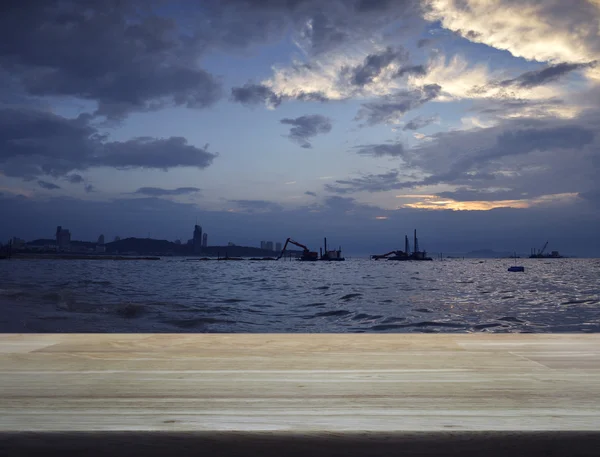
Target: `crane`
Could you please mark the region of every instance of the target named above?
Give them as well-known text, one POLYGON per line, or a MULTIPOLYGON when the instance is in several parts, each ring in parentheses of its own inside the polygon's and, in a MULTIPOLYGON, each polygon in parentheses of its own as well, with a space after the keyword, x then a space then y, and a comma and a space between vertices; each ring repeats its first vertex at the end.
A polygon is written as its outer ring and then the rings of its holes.
POLYGON ((306 261, 314 261, 318 260, 318 252, 312 252, 304 245, 295 241, 288 237, 281 252, 277 258, 277 260, 281 258, 284 254, 289 243, 293 244, 303 249, 303 253, 299 260, 306 261))
POLYGON ((538 255, 542 256, 548 244, 548 242, 547 240, 543 247, 539 252, 538 255))

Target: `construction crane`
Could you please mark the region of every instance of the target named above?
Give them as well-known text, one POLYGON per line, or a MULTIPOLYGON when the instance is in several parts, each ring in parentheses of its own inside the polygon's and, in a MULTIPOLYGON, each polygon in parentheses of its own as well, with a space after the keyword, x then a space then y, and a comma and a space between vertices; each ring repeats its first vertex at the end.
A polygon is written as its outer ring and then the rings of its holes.
POLYGON ((288 237, 283 248, 277 259, 278 260, 283 256, 289 243, 293 244, 303 249, 303 253, 299 260, 304 261, 318 261, 318 252, 312 252, 304 245, 295 241, 288 237))
POLYGON ((548 242, 547 240, 543 247, 539 252, 538 254, 541 256, 544 252, 548 244, 548 242))
POLYGON ((397 256, 399 251, 394 251, 396 250, 392 251, 391 251, 385 254, 379 255, 371 255, 371 259, 375 260, 384 259, 393 254, 397 256))

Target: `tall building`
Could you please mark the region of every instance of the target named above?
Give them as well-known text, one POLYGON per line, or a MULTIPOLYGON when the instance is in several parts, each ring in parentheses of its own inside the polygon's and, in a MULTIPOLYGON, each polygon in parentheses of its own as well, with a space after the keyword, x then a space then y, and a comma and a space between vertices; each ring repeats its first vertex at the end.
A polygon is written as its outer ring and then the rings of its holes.
POLYGON ((56 232, 56 236, 57 250, 62 251, 69 250, 70 246, 71 236, 69 229, 64 229, 60 226, 58 226, 56 232))
POLYGON ((207 235, 208 237, 207 233, 204 233, 202 239, 202 247, 205 248, 207 247, 207 235))
POLYGON ((278 252, 280 252, 282 249, 282 244, 281 242, 277 242, 276 245, 276 249, 274 249, 278 252))
POLYGON ((105 238, 103 234, 101 234, 98 239, 97 244, 100 245, 104 245, 105 243, 105 238))
POLYGON ((23 247, 26 244, 24 240, 17 237, 13 237, 11 240, 11 245, 12 249, 19 249, 23 247))
POLYGON ((261 249, 264 249, 262 250, 266 249, 266 244, 267 242, 265 241, 261 241, 260 244, 261 249))
POLYGON ((193 236, 193 252, 197 254, 201 252, 202 248, 202 227, 196 224, 194 229, 193 236))
POLYGON ((267 243, 266 241, 266 249, 270 251, 273 251, 273 243, 272 241, 268 241, 267 243))

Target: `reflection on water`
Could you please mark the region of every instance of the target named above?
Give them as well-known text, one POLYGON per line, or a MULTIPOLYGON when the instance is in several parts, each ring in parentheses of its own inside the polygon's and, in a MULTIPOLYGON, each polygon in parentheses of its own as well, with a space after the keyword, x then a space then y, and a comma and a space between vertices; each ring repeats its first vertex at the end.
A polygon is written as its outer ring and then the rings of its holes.
POLYGON ((138 261, 32 260, 0 261, 0 331, 9 332, 475 332, 600 332, 600 259, 520 259, 526 273, 508 273, 512 260, 454 260, 417 263, 374 261, 353 259, 343 263, 261 262, 192 262, 174 258, 153 262, 138 261))

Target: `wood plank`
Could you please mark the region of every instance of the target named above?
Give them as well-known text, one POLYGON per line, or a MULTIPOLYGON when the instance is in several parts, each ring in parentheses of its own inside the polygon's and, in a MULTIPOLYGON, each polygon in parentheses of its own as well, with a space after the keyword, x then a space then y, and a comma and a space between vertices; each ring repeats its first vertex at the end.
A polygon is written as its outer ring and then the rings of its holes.
POLYGON ((423 335, 218 335, 151 335, 87 335, 0 335, 0 432, 147 431, 215 431, 310 433, 390 433, 458 431, 464 432, 507 431, 596 431, 600 422, 600 335, 490 335, 468 334, 423 335))

